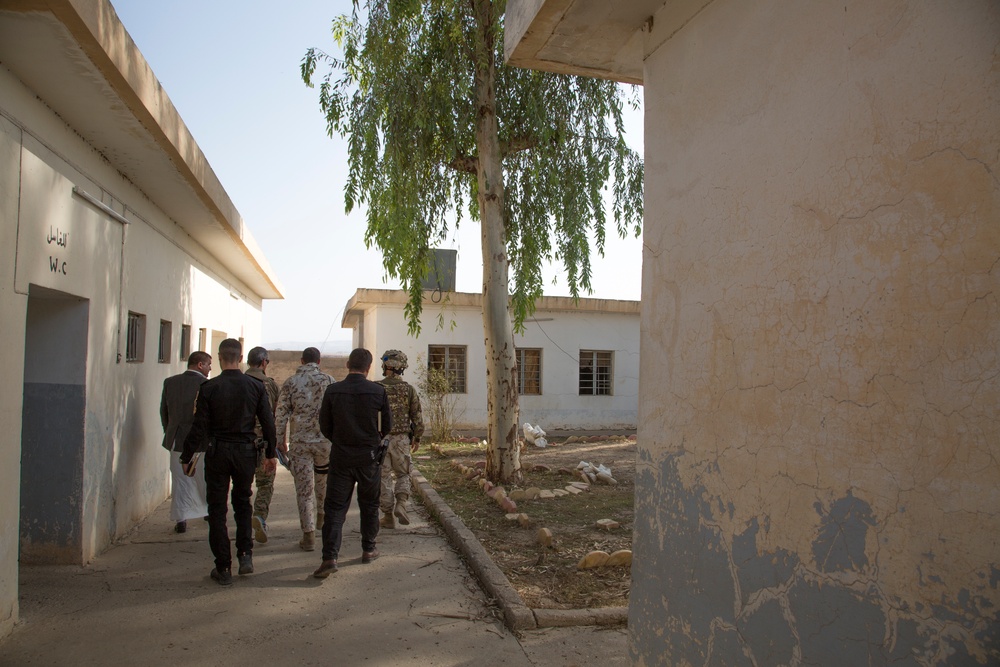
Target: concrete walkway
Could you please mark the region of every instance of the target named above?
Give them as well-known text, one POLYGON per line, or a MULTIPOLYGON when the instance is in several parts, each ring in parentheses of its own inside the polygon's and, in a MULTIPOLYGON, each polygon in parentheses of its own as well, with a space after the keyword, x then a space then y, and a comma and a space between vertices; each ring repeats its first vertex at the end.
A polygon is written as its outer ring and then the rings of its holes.
POLYGON ((299 530, 291 476, 280 467, 271 511, 269 543, 254 547, 255 575, 235 578, 234 586, 224 589, 208 578, 212 565, 205 521, 190 522, 187 534, 174 535, 167 500, 131 536, 87 566, 22 567, 20 573, 20 624, 0 645, 0 665, 162 665, 166 666, 256 664, 301 665, 600 665, 604 667, 628 664, 625 630, 588 627, 544 629, 515 636, 506 630, 475 580, 435 526, 428 524, 422 506, 413 509, 409 528, 381 531, 378 545, 383 556, 370 565, 362 565, 357 504, 348 515, 339 571, 323 582, 310 576, 321 560, 319 550, 307 554, 298 548, 299 530))

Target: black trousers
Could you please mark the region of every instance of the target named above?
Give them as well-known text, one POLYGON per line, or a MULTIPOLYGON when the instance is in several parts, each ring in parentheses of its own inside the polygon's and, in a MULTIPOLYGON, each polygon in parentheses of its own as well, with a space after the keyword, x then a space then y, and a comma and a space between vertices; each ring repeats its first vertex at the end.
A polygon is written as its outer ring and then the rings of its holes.
POLYGON ((231 568, 232 557, 227 522, 228 507, 227 496, 232 482, 231 498, 236 528, 236 546, 238 555, 251 554, 253 543, 251 522, 252 518, 251 488, 257 461, 258 451, 253 443, 215 442, 205 454, 205 472, 209 525, 209 542, 218 570, 231 568))
POLYGON ((381 489, 380 466, 375 463, 367 466, 344 468, 331 464, 327 477, 327 491, 324 507, 325 518, 323 528, 323 560, 336 560, 341 548, 343 528, 355 486, 357 486, 358 504, 360 510, 362 547, 365 552, 374 550, 379 529, 378 509, 381 489))

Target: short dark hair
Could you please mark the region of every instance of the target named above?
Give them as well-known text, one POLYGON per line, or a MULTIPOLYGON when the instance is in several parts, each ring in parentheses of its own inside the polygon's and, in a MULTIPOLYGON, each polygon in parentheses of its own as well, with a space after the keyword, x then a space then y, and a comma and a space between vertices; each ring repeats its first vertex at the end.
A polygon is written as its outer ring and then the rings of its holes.
POLYGON ((349 371, 369 371, 373 360, 371 352, 366 349, 360 348, 355 348, 349 355, 347 363, 347 367, 349 371))
POLYGON ((229 338, 222 341, 219 345, 219 358, 221 362, 230 363, 235 363, 239 361, 242 355, 242 344, 236 339, 229 338))
POLYGON ((188 368, 192 368, 196 367, 202 363, 210 361, 212 359, 211 355, 203 351, 194 351, 189 356, 187 364, 188 368))
POLYGON ((250 350, 247 355, 247 364, 251 367, 260 367, 264 361, 269 360, 268 350, 263 347, 257 346, 250 350))
POLYGON ((316 347, 307 347, 302 351, 301 359, 303 363, 319 363, 321 359, 321 353, 316 347))

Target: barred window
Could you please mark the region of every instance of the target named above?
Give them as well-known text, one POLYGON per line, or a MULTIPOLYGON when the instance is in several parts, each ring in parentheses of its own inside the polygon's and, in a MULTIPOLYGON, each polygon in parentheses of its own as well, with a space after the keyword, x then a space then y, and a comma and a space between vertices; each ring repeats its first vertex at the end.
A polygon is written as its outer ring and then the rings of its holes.
POLYGON ((448 379, 451 393, 466 393, 467 370, 465 346, 438 346, 430 345, 428 349, 428 368, 442 370, 448 379))
POLYGON ((158 354, 158 363, 169 363, 170 359, 170 352, 172 341, 172 324, 170 321, 160 320, 158 354))
POLYGON ((126 334, 126 362, 142 362, 144 358, 145 332, 145 315, 129 311, 128 316, 126 334))
POLYGON ((191 339, 192 329, 190 324, 183 324, 181 328, 180 351, 180 358, 181 362, 186 363, 191 353, 191 339))
POLYGON ((613 362, 613 352, 605 351, 581 350, 579 364, 579 395, 612 395, 613 362))
POLYGON ((516 352, 518 371, 518 390, 521 395, 541 395, 541 349, 529 348, 517 348, 516 352))

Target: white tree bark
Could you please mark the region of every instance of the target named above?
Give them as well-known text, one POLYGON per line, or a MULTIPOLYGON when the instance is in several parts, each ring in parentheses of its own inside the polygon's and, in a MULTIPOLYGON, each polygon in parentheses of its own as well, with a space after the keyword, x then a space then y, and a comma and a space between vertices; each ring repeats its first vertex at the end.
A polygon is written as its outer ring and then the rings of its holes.
POLYGON ((483 262, 483 318, 486 355, 487 403, 488 414, 487 439, 488 444, 486 474, 491 481, 505 483, 520 480, 521 476, 517 438, 518 416, 518 394, 513 332, 509 307, 509 264, 505 234, 504 205, 504 185, 495 101, 495 66, 492 55, 492 37, 487 34, 490 23, 488 13, 495 9, 488 0, 478 0, 477 11, 484 49, 476 77, 476 99, 479 112, 476 129, 478 164, 478 200, 480 209, 483 262))

